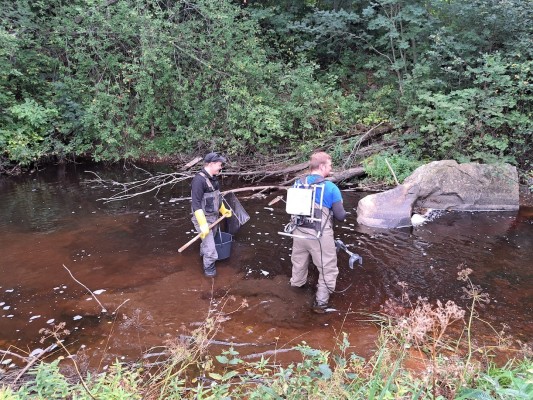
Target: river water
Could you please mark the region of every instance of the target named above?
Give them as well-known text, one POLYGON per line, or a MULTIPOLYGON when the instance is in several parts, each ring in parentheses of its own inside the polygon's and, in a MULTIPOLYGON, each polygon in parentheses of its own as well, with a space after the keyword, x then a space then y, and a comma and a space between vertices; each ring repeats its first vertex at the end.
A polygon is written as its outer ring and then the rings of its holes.
MULTIPOLYGON (((97 199, 115 194, 119 186, 105 186, 87 182, 95 176, 85 171, 96 171, 101 177, 122 182, 146 177, 142 171, 117 165, 72 165, 49 166, 26 176, 0 179, 0 349, 17 348, 28 352, 47 345, 39 343, 40 330, 63 321, 70 332, 64 343, 73 354, 81 350, 101 367, 116 359, 136 360, 147 352, 157 353, 157 347, 178 335, 188 335, 210 315, 224 315, 212 340, 249 345, 237 347, 243 357, 273 349, 286 349, 304 341, 313 347, 331 349, 343 331, 348 333, 353 352, 368 356, 377 338, 377 327, 365 321, 389 299, 401 297, 399 282, 406 282, 410 298, 427 297, 431 302, 451 300, 466 308, 470 302, 462 298, 464 282, 456 280, 458 269, 467 267, 473 269, 472 280, 491 296, 491 302, 478 313, 485 322, 475 324, 479 340, 488 342, 505 323, 507 332, 516 340, 531 343, 533 330, 533 278, 533 213, 531 208, 521 208, 519 212, 491 213, 446 213, 422 226, 408 229, 379 230, 357 225, 355 210, 358 200, 367 193, 343 192, 345 208, 351 212, 345 222, 336 226, 336 234, 350 249, 363 257, 363 268, 348 269, 348 255, 339 252, 340 273, 336 292, 331 298, 332 312, 320 316, 310 312, 317 272, 310 273, 310 287, 302 290, 289 289, 291 240, 277 234, 288 220, 282 202, 268 206, 275 193, 264 199, 244 199, 249 193, 237 193, 251 220, 235 236, 230 259, 218 263, 218 276, 213 280, 203 277, 197 242, 181 254, 176 250, 193 236, 189 202, 171 200, 189 195, 188 184, 163 189, 156 198, 149 194, 121 202, 105 203, 97 199), (102 315, 99 305, 81 284, 93 291, 108 311, 102 315)), ((250 184, 222 179, 224 189, 250 184)))

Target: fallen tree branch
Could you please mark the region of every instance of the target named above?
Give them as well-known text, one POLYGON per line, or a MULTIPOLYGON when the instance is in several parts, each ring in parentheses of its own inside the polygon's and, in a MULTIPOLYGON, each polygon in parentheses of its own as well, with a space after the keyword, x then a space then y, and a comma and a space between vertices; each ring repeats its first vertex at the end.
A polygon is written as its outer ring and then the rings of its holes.
MULTIPOLYGON (((151 175, 147 178, 130 182, 122 183, 111 179, 107 180, 101 177, 93 171, 84 171, 94 175, 97 179, 90 180, 86 180, 87 183, 95 183, 103 185, 119 186, 123 189, 109 197, 97 199, 106 203, 111 202, 125 200, 145 194, 152 193, 158 194, 160 189, 166 186, 171 186, 177 184, 194 176, 194 171, 189 172, 185 172, 201 161, 202 157, 196 157, 180 168, 179 169, 184 172, 161 173, 153 175, 148 172, 134 165, 135 168, 151 175)), ((264 193, 265 191, 287 189, 298 176, 294 177, 290 176, 305 170, 309 167, 309 161, 286 167, 287 160, 284 161, 273 164, 261 164, 264 170, 238 171, 225 169, 220 176, 238 176, 244 179, 258 182, 273 176, 284 176, 285 180, 279 184, 275 185, 261 186, 250 186, 242 188, 229 190, 222 193, 252 191, 260 191, 251 197, 256 197, 264 193)), ((333 182, 340 182, 354 177, 363 175, 364 171, 362 168, 352 168, 335 174, 329 179, 333 182)), ((367 132, 359 141, 357 146, 361 144, 380 124, 378 124, 367 132)), ((190 200, 190 197, 170 198, 171 202, 190 200)), ((357 147, 351 152, 357 151, 357 147)), ((257 162, 253 165, 257 166, 257 162)))
POLYGON ((363 167, 355 167, 357 168, 352 168, 342 171, 341 172, 332 174, 330 181, 334 182, 339 182, 344 181, 350 179, 354 177, 359 177, 365 174, 365 171, 363 167))
POLYGON ((193 175, 186 173, 173 173, 152 175, 148 178, 136 181, 124 183, 117 182, 113 180, 104 180, 99 175, 92 171, 84 171, 93 174, 98 178, 94 180, 87 180, 86 183, 96 183, 104 185, 122 186, 123 190, 107 198, 100 198, 99 201, 110 202, 124 200, 137 196, 155 191, 156 195, 162 187, 169 185, 173 185, 185 180, 190 179, 193 175))
MULTIPOLYGON (((241 188, 233 189, 221 192, 222 196, 228 193, 234 193, 250 191, 254 191, 279 190, 286 190, 287 188, 286 186, 282 186, 271 185, 267 186, 252 186, 241 188)), ((168 201, 172 202, 175 202, 187 200, 191 200, 191 197, 181 197, 177 198, 172 198, 168 201)))
POLYGON ((188 163, 181 167, 181 170, 185 170, 189 169, 193 166, 195 165, 203 159, 200 157, 196 157, 188 163))
POLYGON ((290 348, 286 349, 282 349, 268 350, 264 352, 260 353, 256 353, 240 357, 243 359, 247 359, 258 358, 265 356, 274 355, 276 355, 280 353, 284 353, 292 351, 298 351, 298 349, 294 348, 290 348))
POLYGON ((346 160, 343 165, 343 168, 347 166, 349 161, 351 166, 352 164, 353 166, 352 156, 354 159, 360 146, 363 142, 365 140, 371 135, 371 133, 384 123, 384 121, 383 121, 378 124, 374 126, 370 129, 361 137, 353 148, 350 154, 346 159, 346 160))
MULTIPOLYGON (((227 346, 236 347, 255 346, 253 347, 270 346, 274 344, 275 343, 267 343, 263 344, 253 343, 240 343, 225 341, 216 340, 212 339, 213 340, 207 340, 207 344, 210 345, 220 345, 227 346)), ((194 342, 194 338, 193 336, 183 335, 179 335, 179 339, 184 342, 194 342)))

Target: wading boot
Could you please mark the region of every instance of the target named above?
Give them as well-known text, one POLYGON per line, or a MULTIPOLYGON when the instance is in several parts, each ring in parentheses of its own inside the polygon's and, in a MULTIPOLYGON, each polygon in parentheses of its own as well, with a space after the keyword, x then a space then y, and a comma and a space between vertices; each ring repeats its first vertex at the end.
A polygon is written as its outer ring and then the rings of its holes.
POLYGON ((323 314, 327 312, 328 304, 326 303, 319 302, 315 301, 313 304, 312 309, 312 311, 319 314, 323 314))
POLYGON ((209 278, 214 278, 216 275, 216 268, 214 263, 205 268, 204 269, 204 275, 209 278))
POLYGON ((307 283, 302 284, 304 285, 298 286, 293 286, 289 281, 289 288, 293 291, 299 293, 301 293, 307 289, 308 287, 307 283))

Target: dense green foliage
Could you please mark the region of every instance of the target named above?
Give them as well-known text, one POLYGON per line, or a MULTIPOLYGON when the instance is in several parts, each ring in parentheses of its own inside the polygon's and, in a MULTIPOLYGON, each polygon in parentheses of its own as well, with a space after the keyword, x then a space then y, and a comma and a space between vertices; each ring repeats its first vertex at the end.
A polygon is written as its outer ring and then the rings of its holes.
MULTIPOLYGON (((527 0, 422 1, 418 0, 349 1, 345 0, 256 1, 202 0, 46 0, 0 0, 0 169, 8 165, 28 165, 47 156, 62 158, 85 155, 100 161, 194 152, 217 148, 232 154, 286 152, 303 155, 317 146, 331 151, 339 138, 352 136, 356 125, 372 126, 384 120, 395 124, 396 130, 389 150, 411 159, 454 158, 458 160, 508 161, 530 171, 532 160, 532 48, 531 2, 527 0)), ((353 150, 337 146, 338 158, 353 150)))

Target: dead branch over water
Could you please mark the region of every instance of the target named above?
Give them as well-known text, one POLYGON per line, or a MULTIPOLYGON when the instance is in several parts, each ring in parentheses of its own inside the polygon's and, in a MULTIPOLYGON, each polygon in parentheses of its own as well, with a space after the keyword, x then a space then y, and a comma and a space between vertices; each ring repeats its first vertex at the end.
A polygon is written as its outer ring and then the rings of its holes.
MULTIPOLYGON (((262 197, 264 193, 279 190, 284 190, 291 186, 296 179, 305 174, 309 166, 309 162, 301 162, 301 156, 293 152, 272 154, 267 156, 256 154, 233 157, 223 170, 220 176, 237 177, 242 181, 249 182, 249 186, 232 189, 225 192, 256 192, 250 197, 262 197), (262 181, 275 182, 271 185, 256 185, 262 181)), ((358 125, 351 131, 341 136, 335 136, 326 139, 319 150, 325 150, 331 153, 336 146, 341 146, 347 155, 341 162, 337 162, 338 170, 334 171, 329 180, 338 184, 364 175, 364 170, 360 163, 364 158, 393 146, 382 141, 383 135, 392 131, 393 127, 389 124, 381 122, 373 126, 358 125)), ((144 178, 129 182, 121 182, 111 179, 105 179, 92 171, 85 172, 94 175, 94 179, 88 179, 85 183, 119 188, 117 192, 108 197, 98 199, 105 203, 125 200, 138 196, 151 193, 156 196, 163 187, 175 185, 191 179, 202 166, 202 157, 195 155, 187 159, 182 156, 174 159, 175 172, 167 173, 151 173, 134 165, 132 166, 148 176, 144 178)), ((191 197, 172 198, 172 202, 187 200, 191 197)))
MULTIPOLYGON (((201 159, 197 157, 184 165, 175 167, 182 172, 162 173, 151 174, 148 171, 135 167, 150 176, 146 178, 129 182, 121 182, 111 179, 104 179, 93 171, 84 171, 95 176, 95 178, 86 180, 88 184, 122 188, 118 192, 109 197, 97 199, 105 203, 125 200, 151 192, 155 197, 164 186, 172 186, 192 178, 196 172, 183 172, 199 163, 201 159)), ((252 183, 258 183, 265 180, 275 180, 282 181, 278 184, 257 186, 253 185, 224 191, 223 194, 231 192, 258 192, 250 197, 277 190, 286 190, 297 179, 305 174, 309 166, 308 161, 288 167, 282 164, 264 165, 263 170, 250 170, 244 171, 229 167, 222 172, 221 176, 235 176, 252 183)), ((338 183, 364 175, 364 170, 361 166, 334 172, 329 179, 333 182, 338 183)), ((172 198, 172 202, 187 200, 191 197, 172 198)))

